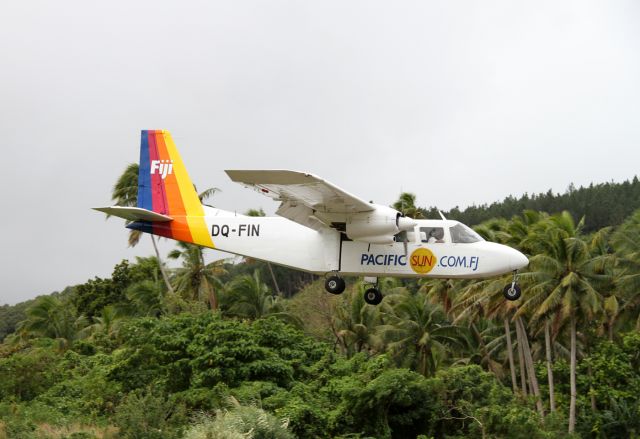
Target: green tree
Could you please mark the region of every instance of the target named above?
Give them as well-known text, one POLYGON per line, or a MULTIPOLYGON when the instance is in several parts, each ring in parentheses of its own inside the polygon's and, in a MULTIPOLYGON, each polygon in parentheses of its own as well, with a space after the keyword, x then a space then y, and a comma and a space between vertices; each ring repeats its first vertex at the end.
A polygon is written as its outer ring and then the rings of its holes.
POLYGON ((419 208, 415 206, 416 195, 412 193, 402 192, 396 202, 391 206, 396 210, 409 217, 415 219, 421 219, 426 217, 424 209, 419 208))
POLYGON ((226 272, 223 265, 225 261, 221 260, 206 264, 204 260, 203 252, 203 248, 197 245, 181 242, 177 242, 177 248, 171 251, 168 256, 171 259, 182 260, 182 267, 175 270, 174 281, 177 290, 182 296, 192 300, 203 301, 208 301, 211 310, 216 312, 219 303, 216 290, 222 286, 219 277, 226 272))
MULTIPOLYGON (((136 163, 130 163, 119 177, 114 186, 112 192, 112 199, 117 206, 137 206, 139 165, 136 163)), ((162 261, 157 245, 156 240, 153 234, 149 234, 157 258, 164 282, 169 292, 172 294, 174 293, 167 271, 162 261)), ((143 233, 138 230, 130 230, 128 241, 131 247, 137 245, 143 233)), ((111 216, 107 214, 107 219, 111 216)))
POLYGON ((541 417, 533 410, 527 407, 515 397, 506 387, 502 386, 493 374, 484 371, 477 365, 444 368, 436 373, 433 386, 440 389, 439 397, 444 407, 438 417, 438 424, 433 437, 477 437, 488 438, 492 437, 519 438, 523 437, 534 438, 563 437, 562 433, 554 430, 553 422, 543 423, 541 417))
POLYGON ((428 432, 434 425, 439 406, 437 395, 430 383, 417 373, 404 369, 391 368, 383 371, 380 375, 367 382, 360 383, 356 382, 357 388, 343 394, 343 404, 349 406, 347 410, 354 420, 355 426, 366 435, 382 438, 400 438, 415 437, 419 434, 428 432))
POLYGON ((420 288, 418 292, 426 294, 432 303, 440 304, 447 315, 450 315, 456 297, 464 285, 464 282, 454 279, 434 279, 424 278, 419 281, 420 288))
MULTIPOLYGON (((276 292, 280 297, 282 294, 275 276, 271 263, 267 261, 266 264, 271 276, 274 286, 276 292)), ((265 217, 265 213, 262 208, 258 209, 250 209, 244 214, 251 217, 265 217)))
POLYGON ((32 346, 24 349, 20 352, 6 357, 0 357, 0 402, 16 398, 23 401, 29 401, 43 393, 61 379, 62 371, 58 367, 58 363, 62 354, 49 346, 32 346))
POLYGON ((115 305, 119 307, 126 306, 127 299, 125 293, 132 281, 132 273, 128 260, 123 260, 114 267, 111 278, 104 279, 97 277, 75 287, 73 293, 70 298, 78 312, 90 319, 100 314, 103 307, 110 305, 115 305))
POLYGON ((121 436, 126 439, 168 439, 181 437, 178 431, 173 428, 175 424, 180 422, 181 413, 179 408, 158 391, 152 388, 142 389, 129 393, 117 408, 115 414, 114 419, 121 436))
POLYGON ((267 315, 276 308, 278 299, 269 290, 266 284, 262 281, 258 270, 255 270, 252 275, 243 275, 235 278, 225 287, 225 303, 228 308, 229 312, 233 315, 245 317, 252 319, 257 319, 267 315))
POLYGON ((94 336, 101 335, 108 337, 110 337, 116 334, 122 319, 122 317, 114 306, 110 305, 102 308, 100 316, 94 317, 94 323, 87 328, 90 333, 94 336))
MULTIPOLYGON (((517 390, 515 362, 512 350, 511 333, 511 320, 515 323, 522 395, 527 395, 527 380, 536 400, 537 409, 542 417, 544 411, 528 334, 522 315, 517 315, 518 303, 505 300, 502 293, 504 286, 511 281, 510 275, 502 277, 473 282, 466 287, 456 304, 456 308, 462 308, 457 320, 469 318, 473 319, 478 315, 484 315, 490 318, 499 318, 503 320, 506 345, 513 390, 517 390)), ((531 251, 527 245, 531 230, 546 215, 526 210, 522 215, 513 217, 510 221, 502 220, 492 220, 482 224, 476 228, 481 235, 490 240, 515 247, 523 251, 531 251)), ((549 382, 551 406, 554 407, 553 392, 553 378, 549 364, 549 382)))
POLYGON ((128 287, 125 293, 132 305, 132 310, 135 315, 146 316, 158 316, 164 311, 165 307, 162 292, 157 283, 152 280, 144 280, 133 284, 128 287))
POLYGON ((26 313, 25 315, 26 310, 35 300, 30 300, 28 301, 22 302, 15 305, 4 305, 0 306, 0 344, 5 338, 5 337, 15 332, 19 322, 25 319, 26 313))
POLYGON ((19 324, 20 329, 33 336, 38 337, 44 337, 54 339, 58 344, 59 349, 64 350, 68 349, 77 340, 83 338, 86 334, 85 330, 88 325, 88 320, 82 315, 78 315, 72 304, 52 296, 42 296, 26 311, 27 318, 19 324))
POLYGON ((398 364, 412 367, 424 376, 432 375, 451 349, 465 346, 465 329, 451 324, 440 306, 432 304, 424 295, 405 293, 387 297, 387 303, 383 311, 386 324, 380 327, 383 340, 398 364))
POLYGON ((360 287, 353 290, 342 295, 342 300, 335 309, 332 317, 334 330, 338 344, 345 355, 349 357, 360 352, 372 352, 380 351, 382 347, 382 342, 378 332, 379 327, 382 323, 379 308, 372 306, 366 304, 360 287))
MULTIPOLYGON (((616 267, 616 288, 620 303, 610 298, 608 305, 611 315, 615 318, 622 316, 624 322, 631 322, 635 330, 640 330, 640 294, 637 293, 640 289, 640 210, 637 210, 611 235, 611 244, 615 250, 617 262, 616 267)), ((609 327, 612 332, 615 321, 611 321, 609 327)))
POLYGON ((550 218, 539 226, 530 239, 532 247, 537 246, 539 251, 530 260, 531 272, 525 275, 528 295, 517 314, 529 313, 534 321, 549 318, 555 319, 559 322, 568 322, 570 334, 570 392, 569 433, 575 432, 576 412, 577 330, 578 320, 587 324, 602 310, 602 296, 593 286, 604 279, 594 269, 597 262, 593 257, 589 245, 580 235, 583 221, 576 226, 568 211, 550 218))
MULTIPOLYGON (((527 359, 532 357, 531 353, 527 351, 529 347, 527 333, 521 330, 521 322, 514 318, 514 314, 518 306, 515 302, 505 300, 502 291, 505 285, 510 279, 503 277, 472 282, 464 287, 458 296, 454 306, 454 311, 457 315, 455 322, 471 322, 480 321, 484 318, 502 320, 504 328, 504 337, 496 338, 485 345, 483 349, 486 353, 482 361, 488 365, 492 364, 491 356, 496 346, 505 346, 512 384, 513 393, 518 391, 516 376, 515 360, 513 350, 511 323, 515 320, 516 328, 516 341, 515 346, 518 350, 521 384, 520 390, 523 396, 527 396, 527 370, 530 389, 538 389, 537 379, 533 371, 534 365, 528 363, 527 359)), ((542 413, 542 405, 538 395, 535 391, 538 409, 542 413)), ((496 372, 498 368, 494 366, 489 369, 496 372)))

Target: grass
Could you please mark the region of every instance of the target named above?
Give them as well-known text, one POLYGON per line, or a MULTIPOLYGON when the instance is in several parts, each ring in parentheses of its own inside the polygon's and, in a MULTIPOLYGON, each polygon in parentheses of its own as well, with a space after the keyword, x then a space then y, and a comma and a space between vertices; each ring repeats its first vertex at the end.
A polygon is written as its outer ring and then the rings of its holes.
MULTIPOLYGON (((104 428, 90 425, 74 424, 66 426, 56 426, 44 423, 39 425, 35 433, 37 439, 64 439, 69 437, 74 434, 86 433, 88 437, 99 439, 114 439, 118 438, 118 430, 116 427, 110 426, 104 428)), ((3 438, 0 432, 0 439, 4 439, 3 438)))

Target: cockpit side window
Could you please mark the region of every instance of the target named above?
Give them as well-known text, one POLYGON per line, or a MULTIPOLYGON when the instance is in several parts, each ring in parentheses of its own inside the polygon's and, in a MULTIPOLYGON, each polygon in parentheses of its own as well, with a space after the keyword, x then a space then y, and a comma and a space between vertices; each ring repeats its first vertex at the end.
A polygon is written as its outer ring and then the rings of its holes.
POLYGON ((451 239, 453 243, 469 243, 478 242, 483 240, 477 233, 468 227, 462 224, 457 224, 450 228, 451 239))
POLYGON ((425 243, 444 243, 444 228, 440 227, 421 227, 420 230, 421 241, 425 243))

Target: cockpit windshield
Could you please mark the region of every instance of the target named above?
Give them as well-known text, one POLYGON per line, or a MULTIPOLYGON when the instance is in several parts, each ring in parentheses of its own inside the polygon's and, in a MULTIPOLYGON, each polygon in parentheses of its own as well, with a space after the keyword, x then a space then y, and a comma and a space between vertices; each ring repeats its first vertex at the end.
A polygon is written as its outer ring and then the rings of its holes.
POLYGON ((453 243, 472 243, 476 242, 483 241, 483 238, 470 228, 463 224, 459 223, 454 226, 450 228, 451 239, 453 243))

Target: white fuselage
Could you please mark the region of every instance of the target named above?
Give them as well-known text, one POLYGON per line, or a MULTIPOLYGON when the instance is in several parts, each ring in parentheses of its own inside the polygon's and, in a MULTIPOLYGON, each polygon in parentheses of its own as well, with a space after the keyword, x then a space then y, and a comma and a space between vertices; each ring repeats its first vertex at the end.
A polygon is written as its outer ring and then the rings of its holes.
POLYGON ((452 229, 455 225, 469 229, 454 220, 416 220, 416 226, 402 237, 403 242, 383 245, 349 240, 339 231, 326 227, 317 231, 281 217, 250 217, 210 207, 205 205, 205 218, 215 249, 261 260, 321 275, 332 271, 347 275, 378 277, 386 276, 403 277, 467 278, 482 278, 503 274, 527 266, 527 258, 518 251, 507 246, 481 240, 474 242, 455 242, 461 238, 452 229), (430 234, 437 230, 440 235, 435 240, 430 234))

